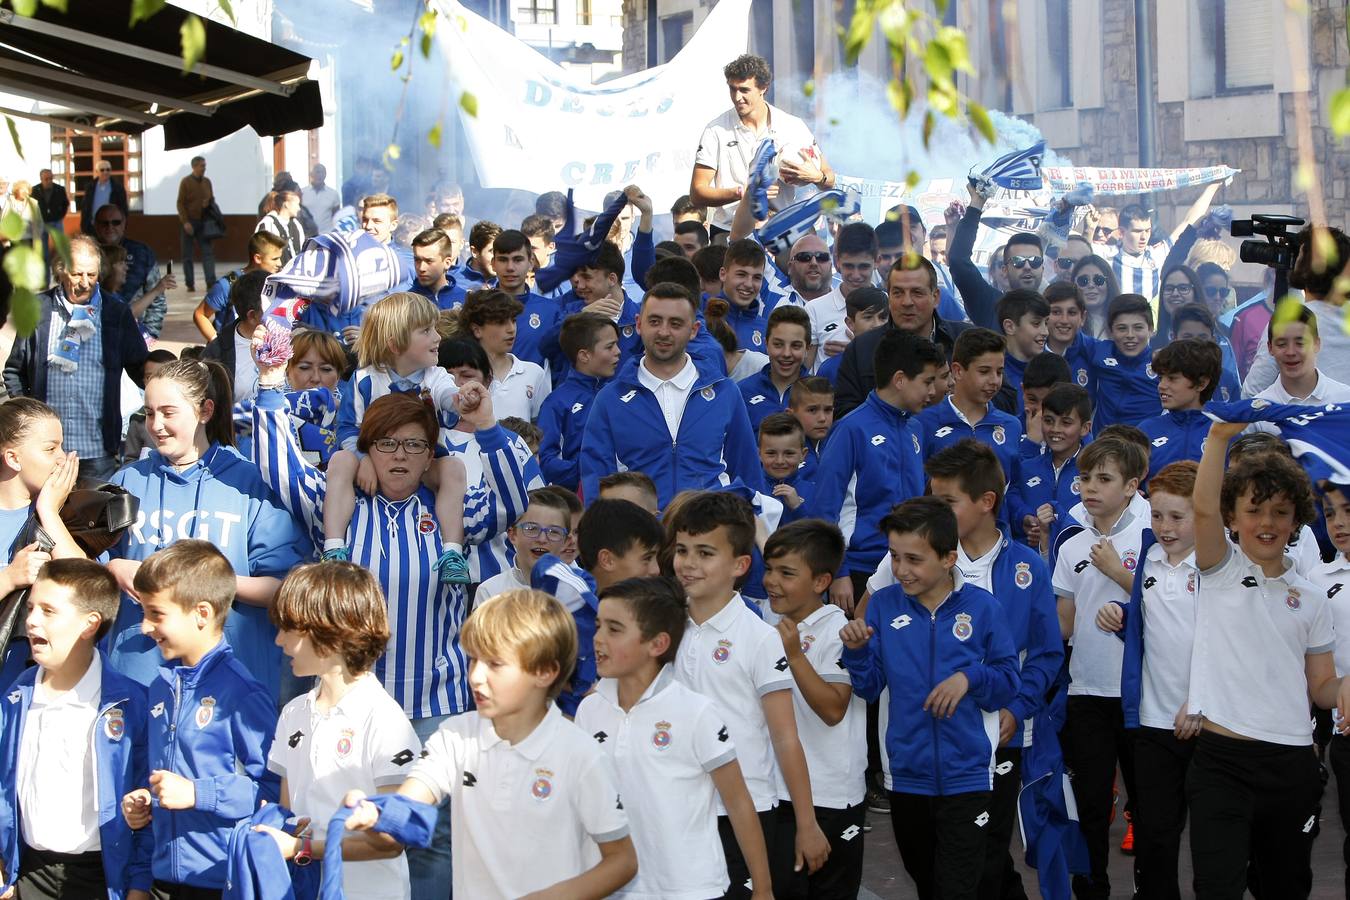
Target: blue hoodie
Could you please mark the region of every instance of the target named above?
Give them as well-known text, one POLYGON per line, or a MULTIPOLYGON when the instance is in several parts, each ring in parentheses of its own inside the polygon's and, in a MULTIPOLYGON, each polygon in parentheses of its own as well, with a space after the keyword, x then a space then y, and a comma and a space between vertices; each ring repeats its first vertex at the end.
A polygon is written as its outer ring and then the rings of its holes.
MULTIPOLYGON (((96 657, 93 663, 101 666, 102 683, 97 716, 86 748, 93 751, 100 850, 110 900, 122 900, 130 890, 149 890, 153 881, 150 869, 152 842, 149 829, 131 830, 121 812, 121 798, 127 793, 145 785, 148 779, 146 734, 147 708, 145 689, 113 669, 105 658, 96 657)), ((0 891, 12 888, 21 872, 22 812, 17 799, 17 770, 24 725, 31 705, 38 666, 27 669, 9 689, 4 702, 0 704, 0 851, 3 855, 4 880, 0 891)), ((74 758, 72 764, 83 765, 82 759, 74 758)))
POLYGON ((856 649, 844 648, 841 659, 858 697, 874 703, 889 686, 889 716, 884 743, 890 762, 890 790, 938 797, 992 789, 992 759, 997 746, 998 713, 1017 698, 1020 685, 1017 651, 1004 613, 994 596, 979 588, 958 583, 955 589, 932 613, 896 584, 873 593, 864 616, 873 633, 866 646, 856 649), (922 708, 924 700, 937 685, 958 672, 965 673, 970 687, 950 718, 938 719, 922 708))
POLYGON ((791 383, 781 394, 774 386, 771 375, 772 363, 768 363, 758 372, 738 383, 739 388, 746 404, 752 430, 757 434, 760 423, 770 414, 784 411, 788 408, 792 389, 791 383))
POLYGON ((1155 475, 1172 462, 1187 460, 1199 461, 1203 452, 1203 446, 1212 421, 1201 409, 1189 410, 1165 410, 1159 415, 1140 422, 1138 426, 1150 440, 1148 476, 1155 475))
POLYGON ((165 810, 155 800, 151 824, 154 839, 153 872, 156 880, 208 888, 223 888, 226 878, 226 853, 232 828, 240 820, 251 816, 262 800, 275 804, 279 798, 279 777, 267 769, 267 758, 277 719, 277 705, 233 655, 229 642, 223 639, 192 668, 177 662, 161 667, 149 690, 149 770, 169 770, 194 781, 195 807, 184 810, 165 810))
POLYGON ((580 454, 585 427, 597 394, 609 379, 585 375, 573 369, 542 403, 537 423, 543 434, 537 456, 544 477, 549 483, 561 485, 575 491, 580 485, 580 454))
POLYGON ((1092 358, 1093 397, 1093 430, 1098 433, 1110 424, 1126 424, 1135 425, 1162 412, 1157 386, 1158 379, 1151 364, 1152 350, 1146 346, 1142 352, 1131 358, 1118 352, 1113 342, 1100 341, 1092 358))
POLYGON ((808 515, 841 524, 848 542, 843 572, 873 572, 887 550, 887 541, 878 524, 896 503, 924 494, 924 477, 920 440, 911 415, 885 402, 873 390, 859 407, 835 424, 823 450, 814 477, 815 495, 805 507, 808 515), (866 473, 885 474, 860 487, 866 473), (851 512, 851 520, 843 515, 851 512))
POLYGON ((756 439, 751 429, 742 396, 734 382, 725 377, 713 377, 699 369, 685 405, 676 437, 672 442, 666 420, 656 396, 640 381, 636 365, 625 368, 597 394, 584 433, 580 464, 583 497, 588 503, 599 496, 599 478, 624 469, 644 472, 656 483, 659 507, 664 508, 681 489, 721 489, 738 478, 755 491, 764 489, 756 439))
MULTIPOLYGON (((156 451, 114 474, 111 480, 141 499, 135 522, 109 554, 109 558, 143 561, 154 552, 185 538, 208 540, 224 553, 238 575, 284 577, 293 567, 313 556, 311 541, 265 483, 256 466, 230 447, 213 444, 198 462, 179 472, 156 451)), ((282 657, 266 608, 235 602, 225 622, 225 635, 238 650, 239 662, 276 698, 278 694, 282 657)), ((149 686, 164 660, 153 640, 141 634, 142 612, 139 603, 124 595, 119 614, 103 644, 111 665, 136 681, 149 686)))

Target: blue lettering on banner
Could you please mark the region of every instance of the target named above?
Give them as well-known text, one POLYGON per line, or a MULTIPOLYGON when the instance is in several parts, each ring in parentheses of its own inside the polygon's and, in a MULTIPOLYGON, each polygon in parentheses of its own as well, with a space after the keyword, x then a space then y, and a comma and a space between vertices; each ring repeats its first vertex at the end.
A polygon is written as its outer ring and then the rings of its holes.
MULTIPOLYGON (((524 83, 523 104, 538 108, 554 106, 560 113, 589 114, 608 118, 621 115, 631 118, 645 117, 652 114, 660 115, 669 111, 675 105, 675 98, 669 94, 652 103, 651 98, 642 96, 625 99, 620 96, 603 97, 599 105, 587 106, 585 95, 578 96, 574 93, 568 93, 555 102, 555 93, 552 87, 533 79, 527 79, 524 83)), ((558 85, 559 92, 567 90, 566 86, 558 85)))
POLYGON ((598 162, 589 164, 575 160, 564 163, 559 170, 559 178, 567 187, 578 187, 589 184, 593 186, 631 183, 639 173, 651 174, 663 171, 683 170, 693 165, 693 155, 681 149, 670 153, 654 152, 639 160, 628 160, 622 163, 621 171, 618 163, 598 162))

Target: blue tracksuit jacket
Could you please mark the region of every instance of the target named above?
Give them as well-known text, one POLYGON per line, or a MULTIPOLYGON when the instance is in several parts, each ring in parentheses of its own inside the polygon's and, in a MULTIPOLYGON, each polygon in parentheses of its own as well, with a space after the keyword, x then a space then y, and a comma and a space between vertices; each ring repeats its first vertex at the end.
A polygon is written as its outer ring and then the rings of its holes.
POLYGON ((1069 366, 1071 379, 1075 383, 1093 393, 1095 388, 1095 380, 1093 376, 1093 359, 1099 344, 1110 344, 1110 342, 1091 337, 1080 330, 1062 356, 1069 366))
POLYGON ((816 495, 807 506, 807 515, 838 523, 848 540, 844 572, 873 572, 887 551, 886 536, 879 531, 879 523, 895 504, 925 493, 920 440, 912 416, 884 401, 873 390, 861 404, 835 425, 821 454, 814 479, 816 495))
POLYGON ((149 689, 149 769, 172 771, 194 781, 196 803, 193 809, 170 811, 154 805, 151 824, 154 840, 152 870, 156 880, 219 889, 225 884, 227 847, 233 825, 252 814, 263 800, 275 804, 279 798, 279 779, 266 765, 278 714, 274 700, 235 658, 229 643, 223 639, 194 667, 173 663, 163 667, 149 689))
MULTIPOLYGON (((146 732, 148 718, 145 688, 113 669, 105 657, 98 657, 102 680, 99 711, 85 749, 93 751, 97 797, 90 800, 96 803, 102 861, 110 900, 122 900, 130 890, 149 890, 152 883, 150 864, 153 844, 150 830, 131 831, 121 812, 121 799, 126 793, 146 785, 148 778, 146 732)), ((25 670, 10 687, 0 707, 0 851, 3 855, 4 879, 0 891, 11 889, 20 874, 22 834, 16 782, 19 753, 25 721, 31 705, 38 667, 25 670)), ((44 752, 62 752, 60 748, 47 748, 44 752)), ((71 763, 83 765, 77 755, 71 763)))
POLYGON ((1200 460, 1211 422, 1202 410, 1165 410, 1159 415, 1140 422, 1137 426, 1150 438, 1150 448, 1148 472, 1150 478, 1171 463, 1182 460, 1200 460))
POLYGON ((434 292, 415 281, 410 291, 432 300, 441 311, 455 310, 462 306, 467 295, 465 288, 455 280, 454 272, 446 272, 447 284, 439 290, 434 292))
POLYGON ((792 385, 780 393, 773 384, 771 376, 772 363, 765 365, 760 371, 737 383, 745 402, 752 429, 757 435, 759 426, 763 419, 772 413, 781 412, 787 409, 790 400, 792 385))
POLYGON ((1121 697, 1125 728, 1140 728, 1139 714, 1142 688, 1143 658, 1145 653, 1143 620, 1146 613, 1142 600, 1148 551, 1157 540, 1151 529, 1145 529, 1142 536, 1137 568, 1135 572, 1129 603, 1123 604, 1117 603, 1124 615, 1124 625, 1117 635, 1125 644, 1121 676, 1121 697))
POLYGON ((573 369, 544 401, 541 407, 538 423, 543 435, 537 455, 544 477, 549 483, 561 485, 575 491, 580 483, 580 452, 586 423, 590 415, 596 395, 609 380, 583 374, 573 369))
POLYGON ((1119 354, 1113 342, 1103 341, 1098 344, 1092 360, 1093 396, 1093 431, 1098 432, 1112 424, 1126 424, 1135 425, 1162 412, 1157 386, 1158 379, 1151 364, 1152 351, 1148 348, 1133 358, 1119 354))
POLYGON ((1009 519, 1015 534, 1024 535, 1023 520, 1026 515, 1034 516, 1042 504, 1049 503, 1055 507, 1057 516, 1065 514, 1080 501, 1076 454, 1064 463, 1058 474, 1055 473, 1052 453, 1048 451, 1036 457, 1021 460, 1018 479, 1009 486, 1006 498, 1009 519))
POLYGON ((932 613, 897 584, 873 593, 864 617, 874 633, 865 648, 845 649, 841 655, 856 694, 871 703, 889 686, 889 714, 884 746, 890 761, 891 789, 898 792, 937 796, 992 790, 992 757, 996 748, 998 711, 1016 700, 1020 686, 1017 653, 1005 613, 989 592, 967 584, 958 588, 932 613), (970 687, 950 718, 938 719, 922 709, 923 701, 936 685, 958 672, 965 673, 970 687))
POLYGON ((815 492, 814 482, 803 476, 803 468, 799 467, 797 471, 789 477, 784 479, 773 479, 765 472, 765 478, 768 488, 768 493, 772 496, 773 488, 780 484, 786 484, 795 488, 803 502, 794 510, 790 509, 787 504, 783 502, 783 509, 780 520, 780 524, 785 524, 802 519, 807 518, 815 492))
POLYGON ((663 508, 682 489, 719 489, 738 478, 754 490, 764 491, 756 439, 750 427, 742 396, 732 380, 699 371, 689 394, 675 440, 671 440, 667 424, 656 396, 639 381, 637 365, 625 368, 597 394, 585 428, 580 463, 582 491, 587 503, 599 496, 599 478, 622 469, 645 472, 657 485, 659 505, 663 508))
POLYGON ((565 372, 570 365, 559 348, 553 355, 546 354, 544 346, 546 336, 559 327, 562 316, 561 308, 557 300, 541 296, 532 292, 528 292, 516 298, 525 305, 516 322, 517 327, 515 340, 511 352, 518 358, 565 372))
POLYGON ((988 404, 985 416, 972 427, 959 412, 948 397, 926 409, 915 417, 925 459, 965 438, 975 438, 992 448, 1004 470, 1005 483, 1016 479, 1022 433, 1022 426, 1017 418, 988 404))

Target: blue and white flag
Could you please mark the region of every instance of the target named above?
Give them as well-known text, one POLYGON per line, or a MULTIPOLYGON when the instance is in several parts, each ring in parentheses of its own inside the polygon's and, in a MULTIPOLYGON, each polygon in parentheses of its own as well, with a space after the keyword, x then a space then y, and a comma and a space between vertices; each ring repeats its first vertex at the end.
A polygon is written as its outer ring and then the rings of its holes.
POLYGON ((815 233, 817 220, 823 215, 845 221, 850 217, 861 212, 861 195, 856 189, 850 188, 846 190, 837 188, 819 192, 780 211, 759 228, 755 234, 760 243, 772 254, 787 250, 800 238, 815 233))
POLYGON ((1272 424, 1288 444, 1293 455, 1307 471, 1314 485, 1326 480, 1337 486, 1350 486, 1350 406, 1331 404, 1320 406, 1278 404, 1259 398, 1231 402, 1210 402, 1205 405, 1204 412, 1213 420, 1231 422, 1267 422, 1272 424))
POLYGON ((364 231, 331 232, 310 238, 300 253, 280 271, 268 276, 262 291, 262 304, 266 318, 271 318, 290 326, 297 320, 307 305, 322 304, 338 315, 349 312, 362 304, 384 296, 400 284, 411 279, 391 244, 383 244, 364 231))
POLYGON ((1045 141, 1040 141, 1031 147, 1004 155, 982 171, 978 176, 974 175, 970 176, 971 183, 984 192, 990 184, 1010 190, 1029 191, 1037 191, 1042 189, 1043 183, 1040 166, 1045 152, 1045 141))
POLYGON ((756 148, 750 167, 746 193, 751 201, 753 214, 756 221, 765 221, 772 211, 767 190, 779 179, 779 168, 776 161, 777 155, 776 145, 772 137, 766 137, 756 148))

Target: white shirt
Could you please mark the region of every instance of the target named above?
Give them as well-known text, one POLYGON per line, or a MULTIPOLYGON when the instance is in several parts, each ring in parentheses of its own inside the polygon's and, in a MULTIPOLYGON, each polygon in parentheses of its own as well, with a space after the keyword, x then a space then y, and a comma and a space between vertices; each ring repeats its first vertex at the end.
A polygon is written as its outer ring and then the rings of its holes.
POLYGON ((1222 563, 1201 572, 1190 685, 1189 711, 1245 737, 1290 746, 1309 746, 1312 742, 1305 669, 1305 656, 1334 650, 1332 621, 1325 594, 1293 571, 1288 558, 1283 576, 1269 579, 1238 547, 1230 547, 1222 563))
MULTIPOLYGON (((329 818, 340 806, 347 791, 357 788, 370 795, 385 787, 401 785, 421 753, 421 745, 402 707, 391 697, 372 673, 363 674, 340 701, 324 712, 317 708, 319 687, 288 702, 278 720, 268 760, 268 769, 286 780, 291 809, 298 815, 310 817, 315 834, 325 835, 329 818)), ((406 855, 392 859, 349 862, 343 864, 343 887, 348 896, 387 900, 404 900, 408 895, 408 871, 406 855)))
POLYGON ((513 746, 496 735, 492 722, 474 711, 448 719, 426 742, 424 757, 414 765, 410 776, 425 784, 438 804, 449 796, 452 820, 453 896, 487 900, 517 898, 580 874, 601 861, 597 844, 615 841, 629 835, 629 826, 612 763, 591 738, 551 704, 542 722, 525 738, 513 746))
MULTIPOLYGON (((1319 405, 1350 402, 1350 387, 1325 375, 1319 368, 1317 372, 1318 378, 1313 390, 1305 397, 1296 397, 1286 390, 1281 379, 1277 377, 1271 385, 1257 394, 1257 398, 1280 404, 1319 405)), ((1272 422, 1257 422, 1248 427, 1248 431, 1258 431, 1275 434, 1280 432, 1272 422)))
MULTIPOLYGON (((800 741, 807 761, 814 806, 840 810, 862 803, 866 792, 866 703, 856 695, 851 696, 843 719, 831 727, 807 703, 794 677, 793 682, 794 712, 800 741)), ((851 685, 849 677, 841 662, 843 646, 838 634, 847 622, 847 617, 840 607, 825 602, 798 625, 804 655, 814 671, 827 683, 851 685)))
POLYGON ((1121 669, 1123 661, 1123 644, 1117 637, 1098 628, 1095 621, 1098 612, 1107 601, 1128 604, 1130 594, 1091 563, 1091 547, 1105 537, 1110 539, 1128 571, 1133 572, 1137 565, 1143 531, 1151 520, 1148 515, 1139 515, 1131 503, 1109 534, 1103 534, 1092 525, 1090 516, 1085 516, 1084 529, 1071 537, 1061 546, 1052 579, 1055 595, 1074 601, 1075 619, 1072 640, 1074 649, 1070 661, 1070 694, 1120 698, 1121 669))
POLYGON ((671 665, 664 666, 638 702, 626 713, 618 703, 618 681, 604 677, 578 707, 575 722, 614 762, 640 863, 637 877, 614 896, 647 900, 703 900, 724 894, 730 883, 718 830, 718 792, 709 774, 736 759, 736 750, 724 720, 710 700, 676 681, 671 665))
POLYGON ((514 565, 489 578, 481 583, 475 595, 479 602, 508 591, 518 589, 529 589, 531 584, 520 581, 514 565))
POLYGON ((1002 545, 1001 538, 995 540, 992 546, 980 557, 973 559, 969 556, 963 544, 958 541, 958 551, 957 567, 960 571, 964 582, 993 593, 995 592, 992 582, 992 568, 999 555, 1002 545))
POLYGON ((21 831, 25 845, 49 852, 75 854, 101 849, 98 813, 96 758, 93 746, 93 729, 98 718, 102 684, 102 662, 96 650, 89 668, 71 690, 56 694, 45 685, 46 672, 40 670, 34 687, 32 701, 23 723, 16 775, 16 794, 21 817, 21 831))
POLYGON ((504 378, 494 378, 490 387, 494 411, 498 419, 514 416, 530 422, 537 421, 542 403, 551 391, 551 380, 547 372, 538 364, 517 358, 514 354, 508 354, 512 362, 511 369, 504 378))
POLYGON ((851 339, 846 327, 845 320, 847 313, 846 302, 839 287, 835 286, 829 293, 807 302, 806 310, 810 319, 812 341, 818 351, 821 361, 825 358, 824 346, 827 341, 834 340, 847 341, 851 339))
POLYGON ((1139 711, 1140 725, 1169 730, 1174 728, 1175 716, 1187 700, 1195 626, 1195 601, 1199 575, 1193 553, 1175 566, 1169 564, 1163 546, 1155 544, 1148 550, 1142 596, 1144 648, 1139 711))
POLYGON ((691 358, 686 354, 684 367, 669 380, 661 380, 647 368, 645 357, 638 367, 639 382, 654 394, 660 406, 672 441, 677 440, 679 430, 685 407, 697 377, 697 371, 691 358))
MULTIPOLYGON (((712 700, 730 729, 746 785, 759 813, 773 808, 778 801, 777 764, 763 708, 763 698, 771 692, 792 690, 793 682, 778 633, 748 609, 737 592, 722 609, 700 626, 689 619, 674 666, 676 677, 683 684, 712 700)), ((718 798, 718 815, 725 811, 718 798)))
MULTIPOLYGON (((735 109, 730 109, 710 122, 703 131, 695 158, 695 166, 714 169, 711 187, 726 189, 746 186, 756 147, 766 137, 773 137, 781 160, 797 162, 802 154, 808 155, 817 166, 822 162, 822 155, 813 135, 803 120, 767 103, 768 111, 765 129, 757 134, 742 123, 735 109)), ((712 208, 711 224, 729 231, 738 203, 712 208)), ((775 206, 781 210, 795 201, 795 188, 780 181, 775 206)))
POLYGON ((259 372, 252 353, 251 340, 241 337, 236 329, 232 329, 235 354, 234 375, 234 398, 235 402, 252 399, 257 396, 259 372))
POLYGON ((319 189, 307 185, 301 192, 301 203, 310 213, 314 220, 317 232, 323 234, 333 230, 335 216, 341 205, 341 198, 337 190, 325 184, 319 189))
POLYGON ((768 355, 761 352, 752 350, 744 350, 734 369, 728 375, 734 382, 739 382, 761 371, 770 361, 768 355))

